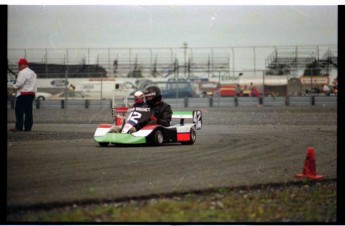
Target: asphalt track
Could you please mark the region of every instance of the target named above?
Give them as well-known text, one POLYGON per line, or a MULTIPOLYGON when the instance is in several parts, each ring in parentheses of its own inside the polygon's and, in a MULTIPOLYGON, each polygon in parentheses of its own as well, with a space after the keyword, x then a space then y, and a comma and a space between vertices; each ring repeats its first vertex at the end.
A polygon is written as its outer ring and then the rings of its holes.
MULTIPOLYGON (((157 147, 137 146, 115 146, 101 147, 94 141, 93 135, 98 123, 85 124, 77 123, 45 123, 37 119, 32 132, 8 133, 7 168, 7 207, 12 208, 23 208, 37 206, 49 206, 85 202, 111 201, 124 198, 191 191, 222 187, 250 186, 258 184, 283 183, 300 180, 293 176, 302 172, 307 147, 313 146, 315 150, 317 173, 328 179, 337 179, 337 110, 313 109, 307 107, 301 111, 267 109, 249 109, 237 110, 229 114, 217 109, 204 109, 203 119, 205 123, 201 131, 197 131, 197 139, 194 145, 169 144, 157 147)), ((14 124, 9 122, 9 128, 14 124)))

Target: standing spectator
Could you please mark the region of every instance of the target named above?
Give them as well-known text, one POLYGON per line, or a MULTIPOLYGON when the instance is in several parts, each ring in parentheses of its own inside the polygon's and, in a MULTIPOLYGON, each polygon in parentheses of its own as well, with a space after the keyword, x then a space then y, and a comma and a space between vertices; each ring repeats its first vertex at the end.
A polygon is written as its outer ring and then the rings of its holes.
POLYGON ((251 82, 248 89, 251 90, 252 90, 254 86, 253 87, 253 82, 251 82))
POLYGON ((18 62, 18 66, 19 72, 15 84, 11 84, 12 88, 16 90, 15 114, 16 119, 15 128, 8 129, 13 132, 18 131, 22 131, 24 127, 24 131, 31 131, 33 123, 33 117, 32 110, 33 101, 35 98, 35 94, 37 91, 37 74, 28 67, 28 63, 26 59, 20 59, 18 62))
POLYGON ((327 84, 324 84, 323 87, 323 92, 324 92, 326 96, 330 96, 330 89, 327 84))
POLYGON ((241 88, 239 84, 237 84, 236 89, 236 95, 237 97, 241 96, 241 92, 242 92, 241 88))
POLYGON ((113 62, 113 72, 116 73, 117 73, 118 63, 117 59, 116 61, 115 59, 113 62))
POLYGON ((257 90, 255 86, 252 87, 254 88, 252 88, 250 96, 257 97, 260 95, 258 90, 257 90))
POLYGON ((333 91, 332 92, 336 95, 337 95, 338 89, 338 78, 336 77, 333 82, 333 91))
POLYGON ((250 96, 250 94, 251 90, 247 88, 249 87, 246 85, 244 85, 242 92, 243 96, 250 96))

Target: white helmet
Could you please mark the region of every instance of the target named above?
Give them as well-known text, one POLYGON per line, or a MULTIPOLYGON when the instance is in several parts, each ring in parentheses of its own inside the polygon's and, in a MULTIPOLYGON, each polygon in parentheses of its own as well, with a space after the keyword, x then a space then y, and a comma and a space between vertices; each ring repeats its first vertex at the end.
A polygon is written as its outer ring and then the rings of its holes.
POLYGON ((134 94, 134 99, 135 103, 143 103, 144 101, 144 93, 141 91, 136 91, 134 94))

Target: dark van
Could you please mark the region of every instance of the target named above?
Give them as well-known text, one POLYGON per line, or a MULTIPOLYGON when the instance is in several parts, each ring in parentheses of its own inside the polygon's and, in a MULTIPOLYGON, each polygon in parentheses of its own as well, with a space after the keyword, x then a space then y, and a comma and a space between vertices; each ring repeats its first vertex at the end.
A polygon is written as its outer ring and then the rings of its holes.
POLYGON ((194 97, 194 91, 191 82, 186 80, 169 80, 167 81, 153 82, 149 85, 147 86, 154 85, 158 86, 161 90, 163 98, 175 98, 194 97))

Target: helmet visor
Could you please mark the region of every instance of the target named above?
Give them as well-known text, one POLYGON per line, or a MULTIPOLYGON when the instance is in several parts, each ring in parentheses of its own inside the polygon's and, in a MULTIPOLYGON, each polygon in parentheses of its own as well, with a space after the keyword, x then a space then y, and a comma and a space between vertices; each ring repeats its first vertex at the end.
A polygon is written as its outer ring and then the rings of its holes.
POLYGON ((156 96, 156 92, 153 92, 145 94, 145 97, 151 97, 156 96))

